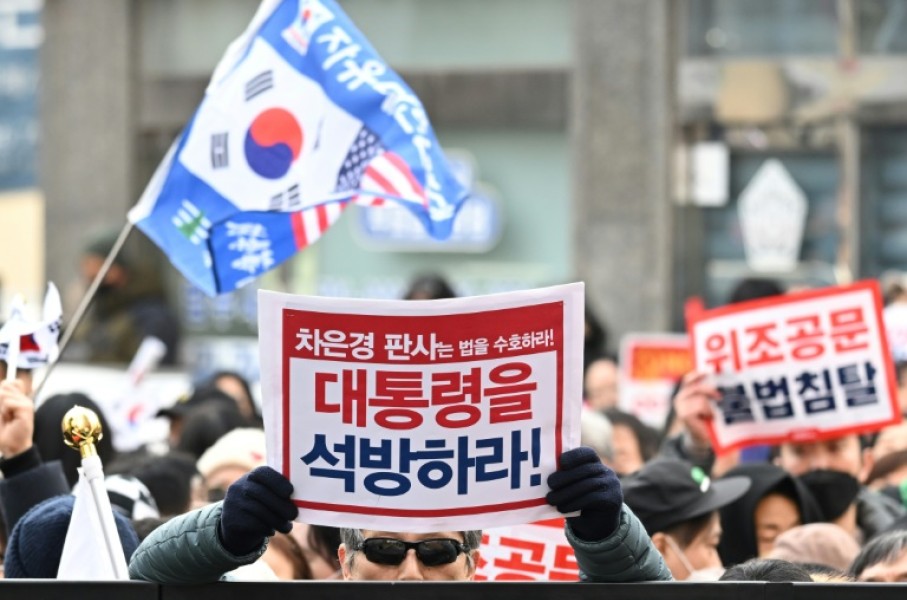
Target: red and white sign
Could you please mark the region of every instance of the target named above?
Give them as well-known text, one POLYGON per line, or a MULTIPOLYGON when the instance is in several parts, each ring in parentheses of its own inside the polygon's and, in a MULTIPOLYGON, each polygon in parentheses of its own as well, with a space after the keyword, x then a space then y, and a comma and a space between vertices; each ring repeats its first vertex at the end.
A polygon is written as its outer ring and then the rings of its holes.
POLYGON ((481 550, 476 573, 475 581, 579 581, 579 572, 574 552, 564 534, 564 518, 558 518, 508 527, 497 527, 483 531, 481 550))
POLYGON ((900 421, 893 369, 881 317, 881 298, 877 282, 869 281, 843 287, 825 288, 726 306, 703 313, 691 326, 696 370, 715 374, 715 382, 724 395, 715 405, 716 415, 711 426, 714 447, 717 453, 754 444, 821 440, 846 434, 872 431, 900 421))
POLYGON ((560 452, 579 446, 583 316, 583 284, 479 297, 431 301, 383 301, 305 297, 262 291, 258 294, 263 407, 268 443, 268 464, 285 474, 293 482, 301 522, 394 531, 463 530, 530 522, 559 515, 545 500, 547 476, 555 470, 560 452))
POLYGON ((681 334, 628 334, 621 339, 620 364, 619 408, 636 416, 646 424, 659 430, 663 427, 670 408, 672 391, 682 376, 693 369, 689 338, 681 334))

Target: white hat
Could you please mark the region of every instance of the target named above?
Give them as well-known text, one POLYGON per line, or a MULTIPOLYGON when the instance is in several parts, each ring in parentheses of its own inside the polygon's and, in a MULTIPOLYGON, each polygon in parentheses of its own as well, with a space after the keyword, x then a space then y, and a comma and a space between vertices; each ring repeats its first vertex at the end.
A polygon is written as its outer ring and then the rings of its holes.
POLYGON ((249 471, 265 464, 266 458, 266 452, 265 435, 263 429, 249 428, 241 428, 232 430, 220 438, 200 456, 196 466, 200 474, 207 479, 217 469, 227 466, 237 466, 249 471))

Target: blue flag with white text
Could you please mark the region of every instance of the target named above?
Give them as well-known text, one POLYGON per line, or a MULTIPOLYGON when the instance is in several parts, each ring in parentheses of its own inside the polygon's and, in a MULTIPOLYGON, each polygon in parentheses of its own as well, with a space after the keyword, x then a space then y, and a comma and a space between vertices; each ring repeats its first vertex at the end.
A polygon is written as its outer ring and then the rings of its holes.
POLYGON ((445 239, 450 235, 454 216, 467 194, 449 168, 420 101, 403 81, 386 64, 333 0, 264 0, 244 34, 231 44, 215 71, 202 103, 155 173, 129 218, 163 249, 173 263, 191 282, 210 295, 230 291, 251 281, 318 239, 351 202, 373 206, 393 201, 411 210, 434 238, 445 239))

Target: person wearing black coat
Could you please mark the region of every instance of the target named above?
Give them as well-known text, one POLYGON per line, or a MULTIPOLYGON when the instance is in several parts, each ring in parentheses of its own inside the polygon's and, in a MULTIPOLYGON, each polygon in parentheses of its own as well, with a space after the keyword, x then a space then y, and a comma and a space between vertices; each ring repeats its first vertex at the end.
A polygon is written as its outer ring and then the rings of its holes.
POLYGON ((748 491, 738 499, 720 509, 721 523, 724 534, 717 548, 724 565, 735 565, 757 557, 764 557, 772 548, 776 537, 791 527, 825 520, 819 505, 804 483, 779 467, 765 463, 752 463, 740 465, 728 471, 724 477, 747 476, 752 482, 748 491))
MULTIPOLYGON (((35 413, 33 401, 26 394, 25 386, 20 381, 1 381, 0 386, 0 471, 4 477, 0 481, 0 513, 6 526, 6 533, 11 532, 18 521, 31 507, 50 497, 69 492, 70 488, 59 461, 43 462, 39 451, 33 440, 35 413)), ((59 419, 56 431, 62 446, 62 438, 59 433, 59 419)))

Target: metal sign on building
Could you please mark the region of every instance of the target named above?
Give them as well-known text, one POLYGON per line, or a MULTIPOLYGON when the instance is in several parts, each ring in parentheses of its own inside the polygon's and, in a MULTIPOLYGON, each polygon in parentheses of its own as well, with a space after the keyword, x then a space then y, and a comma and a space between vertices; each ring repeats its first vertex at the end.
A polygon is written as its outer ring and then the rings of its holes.
POLYGON ((791 271, 796 268, 803 238, 807 209, 807 197, 778 159, 769 159, 759 169, 739 196, 738 211, 747 263, 750 268, 759 271, 791 271))

